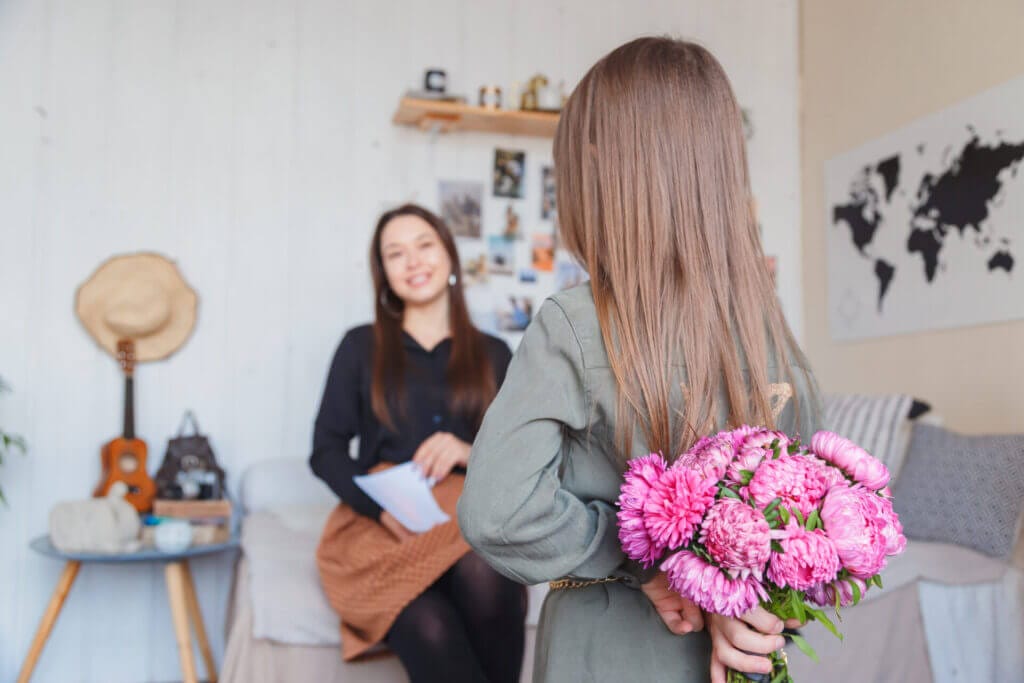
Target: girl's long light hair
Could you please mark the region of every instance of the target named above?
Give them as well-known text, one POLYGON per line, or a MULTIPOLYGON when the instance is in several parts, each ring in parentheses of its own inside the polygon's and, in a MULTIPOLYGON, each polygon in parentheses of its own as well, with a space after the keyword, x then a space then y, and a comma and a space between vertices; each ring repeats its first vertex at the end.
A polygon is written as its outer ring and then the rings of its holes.
POLYGON ((602 334, 619 391, 616 433, 621 456, 628 460, 635 425, 643 431, 649 449, 673 458, 716 426, 724 400, 729 427, 745 423, 774 426, 770 402, 770 358, 790 376, 789 364, 795 355, 800 366, 805 362, 781 311, 760 243, 750 187, 741 113, 729 81, 720 64, 707 50, 693 43, 665 38, 641 38, 618 48, 591 67, 564 106, 554 143, 559 219, 564 244, 588 269, 602 334), (686 376, 680 393, 671 368, 682 358, 686 376))

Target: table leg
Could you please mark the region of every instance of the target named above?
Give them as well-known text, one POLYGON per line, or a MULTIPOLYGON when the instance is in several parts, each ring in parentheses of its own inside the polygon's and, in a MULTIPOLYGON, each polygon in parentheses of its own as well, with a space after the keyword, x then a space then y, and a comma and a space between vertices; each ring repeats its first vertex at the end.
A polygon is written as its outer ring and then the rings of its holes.
POLYGON ((184 563, 180 561, 167 563, 165 570, 165 575, 170 606, 183 676, 183 683, 197 683, 197 677, 189 627, 188 611, 186 593, 187 593, 185 576, 187 569, 184 563))
POLYGON ((197 595, 193 578, 189 566, 186 561, 183 573, 185 579, 186 599, 189 615, 206 669, 207 677, 210 683, 217 683, 217 677, 216 664, 208 640, 197 595))
POLYGON ((80 568, 80 561, 68 561, 65 566, 60 578, 40 623, 17 680, 18 683, 28 683, 54 624, 60 612, 80 568))

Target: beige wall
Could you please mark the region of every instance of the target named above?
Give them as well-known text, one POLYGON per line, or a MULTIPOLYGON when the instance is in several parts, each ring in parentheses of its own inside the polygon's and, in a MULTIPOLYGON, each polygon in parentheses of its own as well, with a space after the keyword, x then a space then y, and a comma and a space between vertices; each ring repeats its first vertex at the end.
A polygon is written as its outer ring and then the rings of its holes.
MULTIPOLYGON (((982 2, 955 0, 804 0, 801 8, 803 251, 805 346, 825 391, 908 392, 930 401, 950 427, 969 432, 1024 431, 1024 321, 900 336, 867 341, 835 343, 828 332, 824 215, 824 162, 833 156, 1024 73, 1024 3, 1020 0, 986 0, 982 2)), ((1024 224, 1015 240, 1018 250, 1024 245, 1024 224)), ((1024 116, 1024 112, 1006 112, 1007 116, 1024 116)))

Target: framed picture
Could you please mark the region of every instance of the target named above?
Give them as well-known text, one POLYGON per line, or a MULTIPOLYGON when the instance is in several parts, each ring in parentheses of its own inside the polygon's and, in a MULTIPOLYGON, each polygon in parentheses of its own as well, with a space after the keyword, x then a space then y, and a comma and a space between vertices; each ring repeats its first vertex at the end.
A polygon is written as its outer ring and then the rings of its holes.
POLYGON ((523 198, 523 179, 525 171, 525 152, 513 150, 495 149, 493 189, 493 196, 515 198, 523 198))
POLYGON ((455 236, 463 237, 480 238, 482 231, 482 209, 484 190, 483 184, 478 182, 454 181, 441 180, 439 184, 440 210, 441 216, 455 236))

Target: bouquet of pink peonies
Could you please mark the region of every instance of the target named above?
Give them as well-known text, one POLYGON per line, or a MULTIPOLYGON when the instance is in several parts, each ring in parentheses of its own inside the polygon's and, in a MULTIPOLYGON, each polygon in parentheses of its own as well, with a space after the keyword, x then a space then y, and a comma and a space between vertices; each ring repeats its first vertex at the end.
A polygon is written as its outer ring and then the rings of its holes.
MULTIPOLYGON (((857 603, 872 584, 882 588, 880 573, 889 556, 903 552, 906 542, 887 487, 889 476, 886 466, 851 441, 825 430, 814 434, 808 449, 782 432, 745 426, 702 439, 670 465, 657 453, 630 461, 618 501, 619 537, 626 555, 648 567, 659 562, 673 589, 708 612, 737 618, 759 605, 782 619, 817 620, 839 638, 843 638, 822 608, 832 606, 839 617, 839 607, 857 603)), ((772 654, 772 683, 791 681, 783 652, 772 654)), ((799 634, 789 634, 795 644, 813 659, 817 656, 799 634)), ((729 683, 756 680, 755 675, 729 672, 729 683)))

